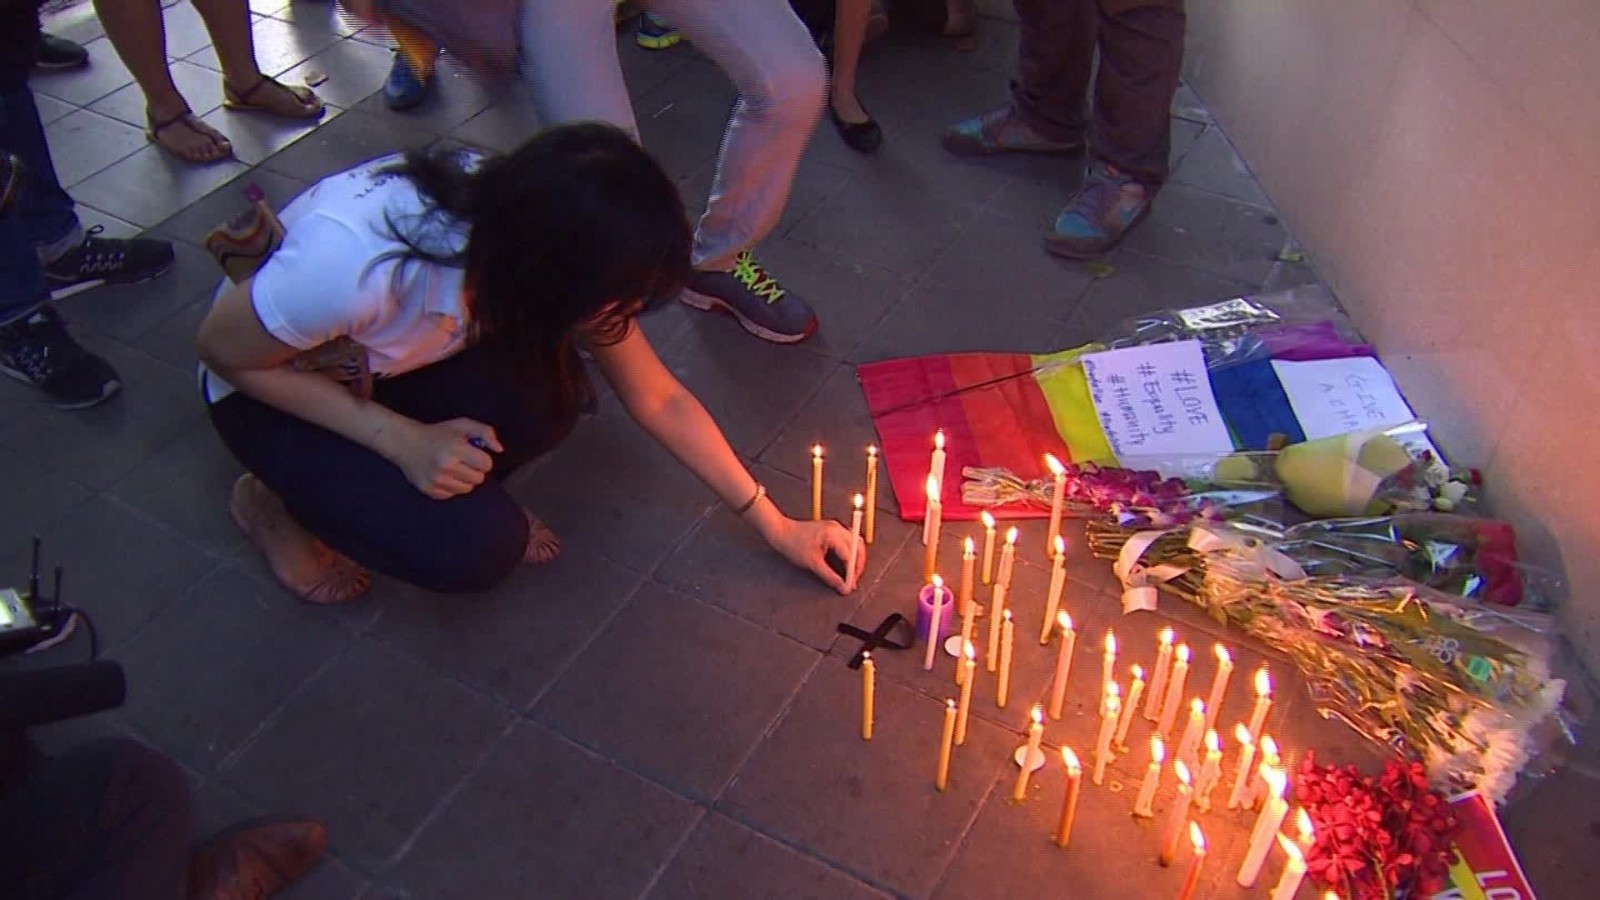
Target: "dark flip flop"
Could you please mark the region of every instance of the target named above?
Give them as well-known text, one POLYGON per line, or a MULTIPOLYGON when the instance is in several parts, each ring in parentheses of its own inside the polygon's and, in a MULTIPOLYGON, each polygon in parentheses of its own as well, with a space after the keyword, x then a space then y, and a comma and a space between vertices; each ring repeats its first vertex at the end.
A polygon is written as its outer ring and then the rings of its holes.
POLYGON ((288 118, 319 118, 325 111, 325 105, 310 88, 287 86, 267 75, 262 75, 251 87, 239 93, 224 79, 224 108, 236 111, 250 111, 263 112, 288 118), (269 84, 285 91, 300 102, 300 113, 286 113, 267 105, 250 100, 269 84))
POLYGON ((198 127, 192 111, 186 106, 182 111, 164 120, 158 122, 151 118, 147 109, 147 121, 148 127, 145 133, 147 139, 167 153, 186 162, 198 164, 212 163, 231 158, 233 154, 231 145, 224 139, 220 144, 217 137, 198 127), (216 150, 220 151, 218 155, 207 157, 193 157, 184 155, 160 140, 161 133, 174 126, 180 125, 193 133, 205 138, 216 150))

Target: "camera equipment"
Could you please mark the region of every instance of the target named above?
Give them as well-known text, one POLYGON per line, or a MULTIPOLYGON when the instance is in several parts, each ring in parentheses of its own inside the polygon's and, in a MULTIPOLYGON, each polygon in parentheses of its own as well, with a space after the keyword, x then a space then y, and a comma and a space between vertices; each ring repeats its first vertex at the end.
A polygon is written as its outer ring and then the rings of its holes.
POLYGON ((90 634, 90 660, 98 656, 98 639, 92 623, 82 612, 64 604, 62 600, 63 568, 55 567, 53 592, 49 597, 41 594, 40 575, 40 541, 36 536, 32 543, 32 563, 26 593, 10 588, 0 588, 0 657, 42 648, 67 637, 75 619, 82 619, 90 634))

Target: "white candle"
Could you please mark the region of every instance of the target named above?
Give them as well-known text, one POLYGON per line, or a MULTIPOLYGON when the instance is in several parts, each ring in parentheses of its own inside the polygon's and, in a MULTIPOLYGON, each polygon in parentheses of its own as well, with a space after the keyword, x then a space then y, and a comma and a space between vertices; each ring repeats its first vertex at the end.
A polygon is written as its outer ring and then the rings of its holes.
POLYGON ((845 577, 848 589, 853 589, 855 585, 856 566, 859 556, 862 535, 864 504, 864 498, 862 494, 857 494, 853 497, 852 536, 845 577))
POLYGON ((1060 540, 1060 533, 1064 503, 1064 493, 1066 477, 1065 468, 1054 455, 1046 453, 1044 460, 1053 477, 1053 488, 1049 526, 1046 538, 1046 550, 1052 559, 1058 559, 1064 552, 1064 542, 1060 540))
POLYGON ((1216 723, 1232 673, 1233 665, 1229 651, 1219 643, 1213 646, 1218 665, 1211 688, 1206 707, 1205 730, 1214 730, 1216 723))
POLYGON ((985 535, 982 562, 982 582, 987 585, 992 583, 996 532, 996 521, 991 513, 986 510, 980 513, 980 518, 985 528, 985 535))
POLYGON ((1003 614, 996 700, 998 708, 1005 708, 1008 701, 1014 641, 1014 626, 1011 610, 1005 610, 1003 614))
MULTIPOLYGON (((1055 624, 1065 583, 1064 551, 1056 555, 1052 564, 1051 579, 1047 595, 1046 609, 1041 630, 1040 645, 1048 644, 1055 624)), ((1064 540, 1057 535, 1056 542, 1064 547, 1064 540)))
POLYGON ((1114 669, 1117 656, 1117 645, 1115 636, 1112 630, 1108 629, 1103 644, 1102 671, 1102 683, 1114 682, 1114 669))
POLYGON ((965 616, 973 605, 975 569, 975 544, 971 536, 964 538, 961 573, 961 578, 958 590, 958 608, 965 616))
POLYGON ((1166 626, 1158 635, 1158 654, 1152 675, 1149 693, 1144 710, 1144 717, 1152 722, 1157 721, 1164 697, 1164 692, 1169 676, 1175 635, 1172 628, 1166 626))
POLYGON ((990 607, 988 611, 989 623, 988 645, 986 660, 987 670, 992 673, 996 671, 998 666, 1001 630, 1005 615, 1009 612, 1006 608, 1006 586, 998 581, 992 588, 990 607))
POLYGON ((1153 817, 1153 800, 1158 789, 1165 758, 1164 745, 1159 735, 1152 735, 1150 743, 1150 760, 1133 808, 1133 814, 1138 817, 1147 818, 1153 817))
POLYGON ((936 789, 941 792, 947 789, 949 771, 957 719, 957 704, 955 700, 947 700, 947 704, 944 717, 940 752, 936 777, 936 789))
POLYGON ((1062 757, 1067 770, 1067 788, 1057 833, 1056 842, 1058 847, 1065 848, 1069 843, 1081 786, 1081 768, 1077 755, 1069 748, 1063 747, 1061 751, 1062 757))
POLYGON ((1030 725, 1028 729, 1027 741, 1019 773, 1014 785, 1013 800, 1020 803, 1026 799, 1028 783, 1032 772, 1034 755, 1040 752, 1043 733, 1043 708, 1036 704, 1032 709, 1030 725))
POLYGON ((1232 788, 1228 802, 1228 809, 1234 809, 1244 806, 1248 803, 1252 783, 1251 778, 1256 749, 1252 733, 1241 723, 1235 727, 1235 738, 1240 744, 1240 755, 1232 788))
POLYGON ((949 604, 942 602, 945 591, 944 582, 941 576, 934 574, 931 579, 933 602, 930 614, 928 638, 925 649, 924 671, 932 671, 936 653, 940 644, 939 637, 944 607, 949 604))
POLYGON ((1131 679, 1129 691, 1121 712, 1115 736, 1115 747, 1120 750, 1126 748, 1127 736, 1138 705, 1145 687, 1143 668, 1136 664, 1131 667, 1131 679))
POLYGON ((1170 737, 1182 702, 1190 657, 1190 651, 1186 643, 1177 647, 1173 667, 1165 691, 1166 695, 1157 729, 1164 737, 1170 737))
POLYGON ((924 521, 927 528, 925 544, 924 581, 929 581, 936 570, 942 520, 942 504, 940 500, 938 485, 930 475, 926 486, 927 498, 927 507, 924 521))
POLYGON ((1295 815, 1296 845, 1305 853, 1309 853, 1315 843, 1315 829, 1309 815, 1304 807, 1297 807, 1295 815))
POLYGON ((1099 785, 1103 783, 1105 770, 1112 757, 1111 742, 1116 722, 1120 709, 1120 700, 1117 695, 1117 686, 1112 682, 1106 686, 1106 695, 1102 704, 1103 709, 1100 728, 1096 743, 1096 756, 1093 777, 1094 784, 1099 785))
MULTIPOLYGON (((936 499, 942 497, 942 487, 945 465, 944 434, 942 430, 936 431, 934 438, 934 449, 932 454, 927 482, 930 496, 936 499)), ((922 538, 923 545, 929 544, 936 525, 930 527, 930 519, 925 516, 922 538)))
POLYGON ((823 449, 820 444, 814 446, 812 450, 812 519, 819 522, 822 518, 823 468, 823 449))
POLYGON ((1275 834, 1276 841, 1287 857, 1287 862, 1271 895, 1271 900, 1293 900, 1301 885, 1307 871, 1306 862, 1300 848, 1281 834, 1275 834))
POLYGON ((1288 805, 1282 796, 1286 781, 1284 772, 1263 766, 1262 771, 1269 784, 1269 796, 1255 824, 1246 855, 1237 876, 1237 882, 1240 886, 1248 888, 1254 885, 1269 851, 1274 843, 1288 810, 1288 805))
MULTIPOLYGON (((971 646, 975 633, 976 603, 972 601, 970 578, 973 573, 970 565, 964 564, 964 579, 968 581, 966 585, 965 600, 962 610, 962 627, 955 654, 959 657, 965 648, 971 646)), ((960 685, 965 675, 965 666, 956 665, 956 684, 960 685)), ((970 554, 972 541, 968 538, 967 550, 970 554)), ((966 562, 971 563, 970 558, 966 562)))
POLYGON ((1181 887, 1178 900, 1191 900, 1199 881, 1207 850, 1205 839, 1197 823, 1190 821, 1189 826, 1190 838, 1193 851, 1193 857, 1190 868, 1181 887))
POLYGON ((1194 698, 1190 705, 1190 713, 1180 741, 1176 758, 1183 761, 1192 768, 1199 768, 1196 757, 1205 732, 1204 724, 1205 718, 1205 704, 1198 698, 1194 698))
POLYGON ((1062 718, 1065 694, 1069 678, 1076 637, 1071 617, 1065 610, 1056 614, 1061 636, 1061 644, 1058 652, 1052 684, 1049 710, 1050 718, 1057 720, 1062 718))
POLYGON ((1192 793, 1191 776, 1187 766, 1180 760, 1176 760, 1173 765, 1179 783, 1177 792, 1162 839, 1158 860, 1162 866, 1170 866, 1174 860, 1181 841, 1187 829, 1192 793))
POLYGON ((1265 771, 1269 769, 1277 769, 1281 763, 1277 742, 1269 735, 1263 735, 1259 744, 1259 751, 1261 755, 1261 762, 1253 779, 1248 804, 1249 808, 1254 809, 1260 806, 1270 787, 1270 783, 1265 776, 1265 771))
POLYGON ((1204 758, 1196 788, 1196 802, 1204 812, 1211 809, 1211 798, 1221 778, 1221 764, 1222 754, 1219 737, 1215 730, 1207 730, 1205 738, 1206 754, 1204 758))
POLYGON ((861 665, 863 698, 862 709, 861 736, 863 740, 870 741, 873 733, 874 717, 875 682, 875 663, 871 657, 870 653, 864 653, 861 665))
POLYGON ((971 705, 971 699, 976 670, 975 649, 969 642, 964 647, 963 659, 961 666, 965 673, 961 685, 955 741, 956 746, 964 745, 971 705))
POLYGON ((878 469, 878 451, 875 446, 869 445, 866 451, 867 455, 866 464, 866 487, 864 533, 864 539, 867 544, 873 544, 875 537, 875 522, 877 499, 878 469))
POLYGON ((1263 731, 1265 720, 1272 703, 1272 688, 1269 670, 1264 666, 1255 672, 1254 685, 1256 697, 1250 718, 1248 727, 1252 735, 1260 735, 1263 731))
POLYGON ((1008 592, 1013 578, 1016 549, 1016 545, 1019 534, 1017 527, 1012 527, 1007 530, 1004 545, 1001 550, 997 578, 997 582, 1005 587, 1008 592))

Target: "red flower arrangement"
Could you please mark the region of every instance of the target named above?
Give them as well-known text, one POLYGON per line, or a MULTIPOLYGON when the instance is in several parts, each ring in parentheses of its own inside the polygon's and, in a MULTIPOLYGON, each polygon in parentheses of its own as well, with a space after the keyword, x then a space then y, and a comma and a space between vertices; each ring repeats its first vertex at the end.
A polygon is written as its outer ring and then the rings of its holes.
POLYGON ((1364 776, 1355 766, 1322 766, 1308 752, 1296 780, 1296 795, 1315 825, 1315 843, 1306 855, 1308 872, 1314 882, 1351 900, 1384 900, 1396 897, 1428 898, 1444 887, 1458 823, 1445 797, 1430 788, 1422 763, 1387 761, 1381 777, 1364 776))

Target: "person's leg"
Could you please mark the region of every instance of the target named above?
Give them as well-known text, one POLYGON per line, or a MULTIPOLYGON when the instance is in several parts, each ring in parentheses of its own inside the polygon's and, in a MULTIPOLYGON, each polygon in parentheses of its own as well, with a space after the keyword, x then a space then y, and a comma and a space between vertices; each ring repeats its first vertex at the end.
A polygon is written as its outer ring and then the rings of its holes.
POLYGON ((877 149, 882 139, 881 127, 873 120, 856 94, 857 67, 867 36, 868 22, 871 15, 872 0, 837 0, 832 31, 832 62, 829 86, 829 107, 830 119, 846 144, 856 150, 869 153, 877 149))
POLYGON ((603 0, 522 0, 520 65, 524 81, 530 89, 538 115, 546 126, 585 121, 601 121, 620 127, 637 137, 638 131, 617 52, 616 29, 612 4, 603 0))
MULTIPOLYGON (((495 477, 468 494, 443 501, 431 500, 411 485, 399 468, 366 448, 240 394, 234 394, 211 406, 212 421, 231 451, 280 501, 294 522, 335 550, 372 569, 425 588, 443 592, 470 592, 488 589, 523 561, 529 550, 530 523, 526 513, 495 477)), ((496 458, 496 472, 502 476, 553 446, 570 430, 571 422, 557 422, 544 401, 517 390, 514 379, 492 367, 480 352, 471 351, 398 378, 379 381, 373 399, 426 424, 465 416, 493 426, 506 452, 496 458)))
POLYGON ((245 0, 190 0, 204 21, 223 73, 225 103, 235 109, 260 111, 291 118, 314 118, 323 114, 325 107, 310 88, 285 86, 261 72, 254 53, 251 13, 245 0))
POLYGON ((130 740, 109 740, 82 746, 38 763, 0 803, 0 872, 4 872, 8 887, 27 900, 50 898, 179 898, 185 896, 192 814, 189 790, 184 774, 170 758, 130 740))
POLYGON ((164 22, 159 0, 94 0, 94 7, 108 39, 125 66, 134 77, 146 99, 147 136, 167 151, 189 162, 210 162, 231 156, 232 148, 226 137, 190 114, 189 106, 174 83, 168 68, 164 22))
POLYGON ((1086 135, 1085 105, 1094 57, 1095 35, 1095 0, 1013 0, 1019 17, 1020 37, 1017 73, 1010 86, 1011 103, 956 125, 943 134, 943 145, 950 151, 965 155, 987 155, 1004 152, 1071 153, 1083 148, 1086 135))

